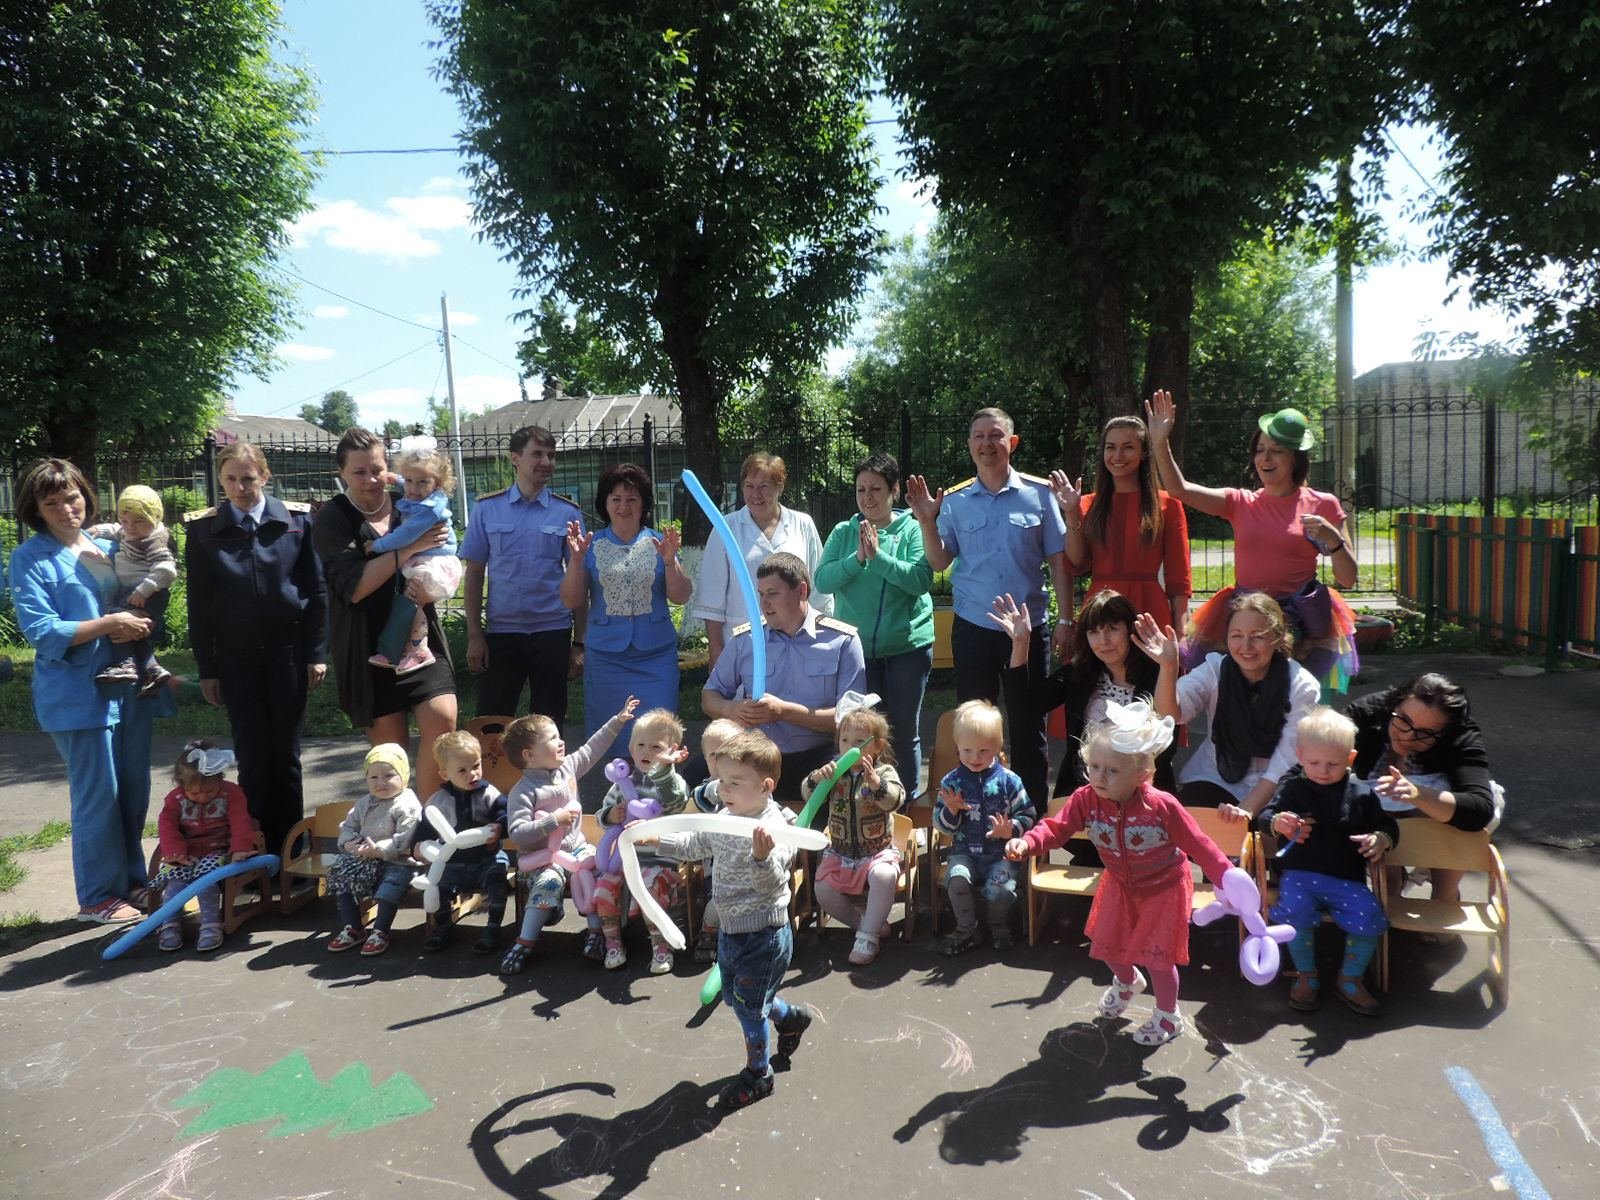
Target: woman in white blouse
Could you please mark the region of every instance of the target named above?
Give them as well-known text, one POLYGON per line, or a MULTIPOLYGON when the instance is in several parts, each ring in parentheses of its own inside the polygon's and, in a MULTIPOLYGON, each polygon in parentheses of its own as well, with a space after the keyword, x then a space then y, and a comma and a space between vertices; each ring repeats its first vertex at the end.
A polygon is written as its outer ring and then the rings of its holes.
MULTIPOLYGON (((758 451, 745 458, 739 476, 745 506, 726 517, 752 578, 763 561, 772 554, 784 550, 800 558, 814 577, 824 547, 811 516, 780 505, 788 471, 782 457, 758 451)), ((714 666, 732 629, 759 616, 746 613, 741 589, 730 567, 728 552, 719 534, 713 533, 705 549, 692 614, 705 622, 709 646, 709 665, 714 666)), ((813 588, 809 604, 820 613, 832 613, 832 597, 813 588)))

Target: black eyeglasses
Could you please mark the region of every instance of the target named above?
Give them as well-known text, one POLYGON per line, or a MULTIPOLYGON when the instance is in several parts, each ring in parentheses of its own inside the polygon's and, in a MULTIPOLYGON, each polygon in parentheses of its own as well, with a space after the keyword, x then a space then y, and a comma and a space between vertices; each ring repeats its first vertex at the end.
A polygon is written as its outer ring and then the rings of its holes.
POLYGON ((1444 728, 1435 729, 1418 727, 1398 711, 1393 711, 1390 715, 1392 721, 1402 733, 1419 741, 1428 744, 1436 742, 1445 732, 1444 728))

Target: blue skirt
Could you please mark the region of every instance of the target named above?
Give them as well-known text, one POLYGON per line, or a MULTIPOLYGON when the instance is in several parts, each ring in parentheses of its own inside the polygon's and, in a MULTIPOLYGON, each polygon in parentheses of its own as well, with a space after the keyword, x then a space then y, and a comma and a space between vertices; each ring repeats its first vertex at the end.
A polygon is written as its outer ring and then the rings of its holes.
MULTIPOLYGON (((666 708, 676 713, 679 708, 679 671, 676 642, 672 642, 659 651, 643 653, 630 649, 618 652, 585 649, 584 702, 586 739, 621 709, 630 694, 638 698, 640 714, 655 708, 666 708)), ((625 755, 632 728, 631 721, 614 742, 614 755, 625 755)))

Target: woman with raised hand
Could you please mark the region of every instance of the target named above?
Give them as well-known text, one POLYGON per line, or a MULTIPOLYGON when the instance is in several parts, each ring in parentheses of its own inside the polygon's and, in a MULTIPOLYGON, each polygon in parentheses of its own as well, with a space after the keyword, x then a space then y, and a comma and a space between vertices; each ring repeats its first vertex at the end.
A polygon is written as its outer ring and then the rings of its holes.
POLYGON ((1274 599, 1283 610, 1293 633, 1297 658, 1328 691, 1344 692, 1359 666, 1354 643, 1355 616, 1341 596, 1319 579, 1319 558, 1328 557, 1336 586, 1349 589, 1356 583, 1357 567, 1344 510, 1336 496, 1306 487, 1314 435, 1304 414, 1287 407, 1260 417, 1250 439, 1250 472, 1258 488, 1211 488, 1188 482, 1176 462, 1169 444, 1177 413, 1169 392, 1157 391, 1145 406, 1149 435, 1161 476, 1171 494, 1198 511, 1223 518, 1234 527, 1234 587, 1222 589, 1193 616, 1186 662, 1193 663, 1224 645, 1231 600, 1236 593, 1260 591, 1274 599))

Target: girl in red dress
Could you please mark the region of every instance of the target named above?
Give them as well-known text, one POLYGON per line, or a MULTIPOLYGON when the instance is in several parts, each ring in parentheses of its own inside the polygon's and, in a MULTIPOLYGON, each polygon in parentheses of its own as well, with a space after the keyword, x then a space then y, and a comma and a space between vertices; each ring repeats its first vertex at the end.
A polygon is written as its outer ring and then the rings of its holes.
POLYGON ((1182 503, 1157 487, 1146 425, 1138 416, 1117 416, 1106 422, 1101 439, 1101 457, 1093 493, 1081 493, 1082 478, 1074 485, 1062 471, 1053 472, 1050 480, 1067 527, 1066 555, 1070 572, 1091 577, 1086 598, 1106 589, 1119 592, 1132 602, 1135 612, 1150 612, 1160 625, 1183 629, 1191 591, 1191 570, 1186 518, 1182 503))
POLYGON ((1143 701, 1126 705, 1108 704, 1109 719, 1087 732, 1082 749, 1090 783, 1074 792, 1058 816, 1042 819, 1026 836, 1009 840, 1005 854, 1014 862, 1061 847, 1075 832, 1086 830, 1106 864, 1086 925, 1092 956, 1111 965, 1114 979, 1099 1001, 1099 1013, 1110 1018, 1122 1015, 1134 996, 1149 986, 1154 990, 1156 1010, 1131 1036, 1141 1045, 1160 1045, 1180 1035, 1184 1024, 1177 1005, 1179 986, 1178 967, 1189 962, 1188 935, 1193 889, 1189 860, 1199 863, 1207 878, 1218 885, 1231 864, 1173 796, 1151 787, 1156 758, 1172 742, 1173 719, 1157 717, 1143 701))

